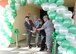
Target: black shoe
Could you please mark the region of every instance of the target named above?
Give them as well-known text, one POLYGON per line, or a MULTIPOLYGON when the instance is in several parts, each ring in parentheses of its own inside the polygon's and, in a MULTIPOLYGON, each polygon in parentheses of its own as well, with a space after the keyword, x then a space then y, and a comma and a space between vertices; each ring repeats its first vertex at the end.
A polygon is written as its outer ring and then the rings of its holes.
POLYGON ((30 45, 29 48, 32 48, 32 45, 30 45))
POLYGON ((40 49, 40 51, 45 51, 42 49, 40 49))

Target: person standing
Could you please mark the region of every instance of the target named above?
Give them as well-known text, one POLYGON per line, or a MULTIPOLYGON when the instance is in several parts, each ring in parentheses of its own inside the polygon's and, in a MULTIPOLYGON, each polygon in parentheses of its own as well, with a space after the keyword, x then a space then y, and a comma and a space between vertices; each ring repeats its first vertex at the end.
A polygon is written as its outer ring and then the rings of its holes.
MULTIPOLYGON (((41 42, 40 51, 44 51, 44 50, 46 46, 45 41, 46 43, 46 34, 44 29, 39 31, 39 36, 41 36, 41 42)), ((40 23, 39 28, 41 28, 43 24, 44 24, 42 20, 39 20, 40 23)))
POLYGON ((52 34, 54 30, 54 26, 52 22, 50 21, 52 20, 49 20, 46 14, 43 18, 43 19, 45 22, 41 28, 40 28, 36 30, 40 30, 44 29, 46 33, 46 43, 47 51, 51 51, 52 49, 51 50, 52 42, 52 34))
POLYGON ((26 16, 25 19, 25 23, 24 23, 26 30, 27 35, 26 39, 27 45, 30 49, 32 45, 30 44, 32 36, 32 33, 34 26, 33 22, 29 19, 29 16, 26 16))
MULTIPOLYGON (((40 39, 39 33, 40 32, 36 31, 36 37, 35 41, 36 43, 36 47, 39 47, 40 39)), ((33 22, 36 29, 39 28, 39 24, 40 24, 39 20, 41 19, 37 18, 34 18, 34 22, 33 22)))

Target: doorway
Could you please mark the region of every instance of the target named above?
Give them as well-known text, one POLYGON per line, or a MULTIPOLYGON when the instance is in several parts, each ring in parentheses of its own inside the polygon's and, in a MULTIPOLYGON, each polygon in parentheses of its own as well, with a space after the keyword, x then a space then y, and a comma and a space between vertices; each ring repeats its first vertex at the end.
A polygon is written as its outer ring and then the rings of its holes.
POLYGON ((40 18, 42 19, 44 15, 47 15, 47 11, 41 10, 40 11, 40 18))

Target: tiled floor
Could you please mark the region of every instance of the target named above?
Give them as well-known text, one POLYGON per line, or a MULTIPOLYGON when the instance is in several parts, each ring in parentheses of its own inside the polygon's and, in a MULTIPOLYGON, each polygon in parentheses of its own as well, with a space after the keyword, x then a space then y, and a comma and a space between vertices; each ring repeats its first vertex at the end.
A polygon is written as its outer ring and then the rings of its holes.
MULTIPOLYGON (((26 40, 24 39, 25 40, 19 41, 19 46, 24 47, 26 47, 26 40)), ((31 43, 34 47, 35 45, 35 38, 33 37, 31 41, 31 43)), ((15 47, 16 46, 15 42, 13 45, 12 43, 10 47, 15 47)))
POLYGON ((24 47, 22 48, 17 49, 15 48, 9 48, 12 50, 5 49, 7 50, 0 50, 0 54, 52 54, 50 52, 46 52, 46 51, 41 52, 40 53, 39 48, 36 48, 34 47, 30 49, 26 48, 28 47, 24 47))
POLYGON ((16 48, 15 45, 16 44, 13 44, 9 47, 11 48, 5 48, 7 49, 3 48, 5 49, 0 49, 0 54, 51 54, 51 52, 42 51, 44 52, 38 51, 41 49, 36 47, 35 48, 35 44, 34 40, 35 42, 34 38, 31 43, 33 46, 30 50, 29 48, 25 46, 26 44, 25 40, 19 42, 19 44, 20 48, 16 48))

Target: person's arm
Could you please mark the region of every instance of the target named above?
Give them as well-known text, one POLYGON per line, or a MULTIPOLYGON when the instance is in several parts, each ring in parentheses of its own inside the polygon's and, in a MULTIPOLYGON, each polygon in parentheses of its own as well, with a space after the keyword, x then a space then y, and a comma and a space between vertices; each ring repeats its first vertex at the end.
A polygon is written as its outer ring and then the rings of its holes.
POLYGON ((30 23, 33 29, 34 30, 30 30, 30 32, 35 33, 36 31, 36 29, 34 23, 33 24, 32 20, 30 20, 30 23))
POLYGON ((24 25, 26 29, 28 29, 28 25, 26 21, 24 24, 24 25))
POLYGON ((34 23, 31 21, 32 26, 34 31, 36 30, 34 23))
POLYGON ((31 21, 33 20, 29 20, 33 28, 35 28, 35 26, 33 22, 31 21))
POLYGON ((45 29, 43 28, 38 28, 37 30, 39 31, 45 29))
POLYGON ((27 22, 24 23, 24 24, 27 31, 31 31, 30 30, 28 26, 27 22))
POLYGON ((37 29, 38 31, 42 30, 46 28, 46 25, 44 23, 42 27, 37 29))

